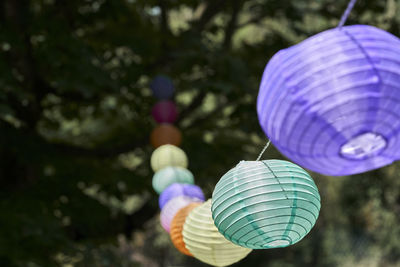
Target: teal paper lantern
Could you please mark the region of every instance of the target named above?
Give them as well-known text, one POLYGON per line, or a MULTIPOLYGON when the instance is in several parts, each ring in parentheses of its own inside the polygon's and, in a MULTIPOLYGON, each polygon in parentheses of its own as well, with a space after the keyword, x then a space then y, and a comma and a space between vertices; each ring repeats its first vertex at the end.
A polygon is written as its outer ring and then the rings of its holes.
POLYGON ((263 161, 241 161, 237 166, 226 173, 217 184, 212 196, 212 213, 215 224, 220 232, 230 241, 241 246, 254 249, 263 249, 285 247, 296 243, 306 236, 314 225, 318 217, 320 208, 320 196, 317 188, 313 180, 307 172, 297 165, 287 161, 279 160, 267 160, 263 161))
POLYGON ((175 167, 169 166, 171 167, 166 167, 156 172, 153 177, 152 184, 155 191, 160 194, 162 192, 169 186, 175 183, 188 184, 194 184, 194 177, 192 173, 188 170, 184 168, 180 167, 175 167))

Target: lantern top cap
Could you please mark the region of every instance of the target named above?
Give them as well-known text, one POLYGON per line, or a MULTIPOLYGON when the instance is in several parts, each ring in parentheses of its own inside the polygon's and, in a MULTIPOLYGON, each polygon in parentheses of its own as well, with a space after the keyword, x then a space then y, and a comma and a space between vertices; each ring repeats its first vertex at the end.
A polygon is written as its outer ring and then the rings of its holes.
MULTIPOLYGON (((381 35, 385 35, 385 37, 391 39, 395 42, 399 42, 400 40, 395 36, 388 32, 376 27, 370 25, 360 24, 356 24, 354 25, 350 25, 344 26, 340 28, 337 27, 326 30, 309 37, 302 41, 294 45, 279 51, 272 58, 278 58, 286 55, 287 52, 292 51, 296 47, 303 49, 307 49, 307 47, 313 44, 319 43, 323 42, 328 43, 332 41, 339 36, 350 36, 354 37, 354 34, 362 35, 360 34, 369 35, 372 33, 381 35)), ((297 53, 299 51, 293 51, 297 53)))
POLYGON ((265 160, 241 160, 236 166, 243 164, 250 164, 248 163, 252 164, 261 163, 276 162, 279 162, 291 164, 295 164, 291 162, 286 160, 278 159, 267 159, 265 160))

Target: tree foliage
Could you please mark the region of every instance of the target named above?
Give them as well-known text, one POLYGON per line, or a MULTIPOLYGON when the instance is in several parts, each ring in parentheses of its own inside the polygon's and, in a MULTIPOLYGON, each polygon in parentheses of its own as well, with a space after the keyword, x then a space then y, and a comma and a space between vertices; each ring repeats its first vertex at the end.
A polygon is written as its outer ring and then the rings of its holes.
MULTIPOLYGON (((177 253, 157 223, 157 195, 152 191, 149 161, 152 150, 147 139, 155 123, 149 115, 155 100, 150 93, 149 81, 160 72, 171 77, 177 87, 175 98, 181 112, 177 125, 183 132, 184 140, 182 147, 189 156, 191 170, 209 198, 218 178, 240 160, 255 160, 266 139, 258 124, 255 106, 259 83, 264 66, 274 53, 319 32, 336 26, 347 4, 346 0, 203 0, 2 0, 0 6, 0 266, 161 266, 172 264, 203 265, 177 253)), ((352 177, 332 178, 313 174, 322 195, 322 209, 319 221, 308 237, 291 248, 254 252, 240 264, 256 266, 326 266, 363 264, 365 259, 374 266, 394 265, 400 261, 400 180, 396 177, 400 166, 395 164, 383 169, 352 177)), ((360 0, 349 19, 347 24, 363 23, 378 26, 400 37, 400 0, 360 0)), ((271 147, 266 155, 269 159, 282 157, 271 147)))

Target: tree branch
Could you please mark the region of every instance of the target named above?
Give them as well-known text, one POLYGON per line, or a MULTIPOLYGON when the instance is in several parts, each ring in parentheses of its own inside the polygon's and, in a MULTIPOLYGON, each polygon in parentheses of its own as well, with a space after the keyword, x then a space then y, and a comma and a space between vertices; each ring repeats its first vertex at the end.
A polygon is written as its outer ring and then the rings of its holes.
POLYGON ((218 114, 224 110, 224 108, 228 106, 228 103, 225 104, 221 105, 220 105, 212 111, 202 117, 199 118, 193 121, 187 126, 186 125, 185 129, 190 129, 196 126, 196 127, 205 122, 211 120, 209 119, 215 118, 218 114))
POLYGON ((124 153, 127 153, 137 148, 144 147, 149 144, 148 136, 144 136, 143 138, 137 139, 131 142, 113 147, 109 147, 103 148, 99 147, 95 148, 86 148, 68 144, 58 143, 54 143, 46 141, 47 144, 53 147, 56 151, 64 154, 75 155, 79 157, 88 157, 109 158, 114 157, 124 153))
POLYGON ((47 93, 53 90, 49 84, 47 84, 37 71, 35 60, 33 56, 33 51, 28 30, 29 26, 29 0, 9 0, 3 2, 5 22, 14 33, 18 44, 8 53, 10 65, 14 65, 23 76, 22 86, 31 91, 35 100, 22 107, 27 110, 24 112, 26 116, 22 117, 22 118, 30 128, 34 129, 38 120, 39 120, 42 112, 41 101, 47 93))
POLYGON ((198 94, 186 108, 180 112, 180 115, 176 123, 178 125, 189 115, 202 104, 204 99, 206 95, 206 92, 204 91, 200 91, 198 94))
POLYGON ((166 3, 166 0, 159 0, 159 4, 161 12, 160 17, 160 21, 161 29, 163 33, 167 33, 169 32, 168 15, 168 11, 166 3))
POLYGON ((225 30, 225 36, 223 44, 223 48, 228 49, 228 50, 231 49, 232 39, 234 33, 236 29, 238 16, 240 9, 243 3, 242 1, 238 0, 233 0, 232 2, 233 6, 232 7, 233 9, 231 18, 227 25, 226 29, 225 30))
POLYGON ((125 221, 126 223, 124 227, 124 231, 125 235, 128 240, 131 240, 132 232, 137 229, 143 229, 144 223, 142 222, 146 222, 153 218, 154 216, 158 211, 151 201, 147 201, 141 208, 134 213, 129 215, 125 215, 125 221))
POLYGON ((196 31, 201 32, 209 22, 211 20, 222 10, 223 10, 225 5, 223 4, 227 3, 227 0, 209 0, 206 7, 198 21, 196 21, 194 27, 196 31))
POLYGON ((260 21, 266 17, 263 15, 260 16, 252 18, 247 21, 243 23, 238 25, 237 28, 241 28, 247 26, 251 24, 256 24, 262 22, 260 21))
POLYGON ((62 154, 79 157, 88 157, 109 158, 117 156, 123 153, 129 152, 137 148, 144 147, 149 143, 147 135, 128 143, 119 145, 112 147, 101 147, 87 148, 69 144, 52 142, 47 140, 30 129, 26 128, 22 132, 20 128, 16 128, 8 122, 0 118, 0 128, 7 129, 5 130, 13 131, 13 135, 25 140, 29 139, 36 143, 48 148, 58 154, 62 154))

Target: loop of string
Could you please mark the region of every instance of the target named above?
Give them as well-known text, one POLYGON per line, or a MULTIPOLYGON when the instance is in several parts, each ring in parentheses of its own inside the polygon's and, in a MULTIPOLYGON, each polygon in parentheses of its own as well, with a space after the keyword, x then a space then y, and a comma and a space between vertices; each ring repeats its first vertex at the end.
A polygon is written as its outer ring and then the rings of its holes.
POLYGON ((345 23, 353 8, 356 3, 357 0, 351 0, 348 5, 342 16, 340 21, 337 27, 339 28, 343 28, 342 27, 345 23))
POLYGON ((266 144, 260 153, 256 160, 257 161, 259 161, 266 150, 270 144, 270 142, 272 141, 268 140, 267 144, 266 144))

